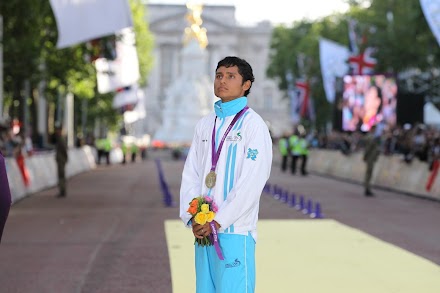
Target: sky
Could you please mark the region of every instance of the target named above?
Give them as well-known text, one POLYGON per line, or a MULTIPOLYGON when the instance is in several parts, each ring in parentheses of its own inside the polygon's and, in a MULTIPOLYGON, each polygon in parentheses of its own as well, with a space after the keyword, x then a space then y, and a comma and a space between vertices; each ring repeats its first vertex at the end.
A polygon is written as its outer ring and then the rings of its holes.
MULTIPOLYGON (((258 0, 201 0, 193 2, 202 3, 206 5, 235 5, 236 9, 236 16, 237 20, 240 24, 247 25, 258 23, 259 21, 268 20, 274 24, 291 24, 293 21, 305 18, 314 19, 331 14, 338 11, 345 11, 348 7, 344 0, 258 0)), ((181 0, 150 0, 149 3, 162 4, 184 4, 189 1, 181 0)))

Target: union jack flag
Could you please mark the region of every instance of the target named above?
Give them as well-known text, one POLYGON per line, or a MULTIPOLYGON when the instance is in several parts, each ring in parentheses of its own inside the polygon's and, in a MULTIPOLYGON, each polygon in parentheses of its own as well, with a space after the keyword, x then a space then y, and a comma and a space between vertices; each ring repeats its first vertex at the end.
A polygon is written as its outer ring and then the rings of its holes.
POLYGON ((358 55, 353 55, 349 57, 348 61, 352 69, 352 74, 357 75, 369 74, 373 73, 374 69, 375 66, 377 62, 375 58, 371 57, 374 52, 374 48, 368 47, 365 50, 358 55))
POLYGON ((296 107, 297 105, 296 112, 302 118, 307 119, 307 118, 312 121, 316 120, 315 119, 315 116, 313 104, 310 94, 310 82, 303 79, 300 79, 295 82, 295 84, 297 91, 297 102, 296 107))

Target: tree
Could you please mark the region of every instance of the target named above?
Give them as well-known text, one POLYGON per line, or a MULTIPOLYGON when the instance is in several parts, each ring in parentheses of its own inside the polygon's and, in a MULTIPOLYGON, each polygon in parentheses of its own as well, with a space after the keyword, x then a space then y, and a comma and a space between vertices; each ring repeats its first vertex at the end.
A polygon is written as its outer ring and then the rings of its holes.
POLYGON ((152 52, 154 43, 153 36, 148 27, 148 23, 145 16, 146 12, 146 7, 141 0, 130 0, 130 4, 132 12, 134 25, 134 29, 136 37, 136 47, 138 55, 139 63, 140 77, 140 85, 143 86, 147 83, 147 77, 152 67, 153 63, 153 57, 152 52))
MULTIPOLYGON (((275 28, 272 37, 271 46, 272 52, 267 72, 268 76, 279 80, 279 88, 283 90, 287 90, 286 72, 291 71, 297 79, 303 75, 309 79, 311 83, 311 95, 314 100, 316 115, 316 127, 323 129, 331 118, 331 106, 326 100, 323 87, 319 59, 319 37, 325 37, 340 42, 347 43, 347 39, 342 40, 341 35, 347 35, 347 30, 344 24, 345 18, 338 13, 314 22, 307 20, 298 21, 293 23, 292 27, 279 26, 275 28), (303 72, 299 72, 299 68, 297 60, 300 55, 304 60, 304 65, 303 72)), ((307 123, 307 121, 302 121, 302 123, 307 123)))
POLYGON ((376 49, 375 56, 377 60, 376 72, 396 74, 410 68, 414 68, 422 70, 431 70, 437 67, 440 62, 440 48, 433 35, 425 19, 418 0, 399 1, 393 0, 349 0, 350 8, 346 13, 331 15, 315 21, 305 20, 294 22, 291 27, 281 26, 275 28, 272 36, 270 62, 267 72, 269 77, 276 77, 279 81, 279 89, 287 90, 286 72, 291 70, 297 78, 299 73, 295 61, 301 53, 308 61, 306 75, 314 81, 312 87, 312 96, 316 99, 317 127, 323 127, 330 119, 333 106, 323 98, 324 94, 319 63, 318 41, 320 36, 348 46, 348 20, 353 18, 357 21, 360 31, 366 42, 360 45, 361 50, 370 45, 376 49))
MULTIPOLYGON (((4 56, 4 89, 5 103, 9 109, 10 117, 23 120, 25 105, 29 104, 31 108, 30 123, 33 127, 34 141, 37 135, 36 102, 38 95, 38 87, 41 82, 45 82, 44 94, 49 104, 50 109, 56 108, 59 95, 65 96, 67 92, 73 93, 78 105, 84 100, 88 101, 88 112, 89 129, 93 128, 91 124, 97 119, 107 123, 109 128, 118 126, 121 118, 120 113, 111 107, 114 94, 99 95, 96 89, 96 71, 90 57, 94 54, 94 48, 87 43, 81 44, 60 50, 56 48, 57 36, 57 30, 54 16, 49 1, 39 1, 24 0, 22 1, 0 1, 0 13, 4 18, 3 52, 4 56), (28 101, 23 100, 27 94, 23 90, 25 80, 29 81, 31 94, 28 101)), ((152 63, 152 51, 153 41, 144 16, 145 7, 140 0, 130 0, 136 36, 136 42, 140 66, 141 85, 145 83, 152 63)), ((52 121, 57 118, 53 115, 47 118, 52 121)), ((79 116, 80 109, 76 109, 75 115, 79 116)))

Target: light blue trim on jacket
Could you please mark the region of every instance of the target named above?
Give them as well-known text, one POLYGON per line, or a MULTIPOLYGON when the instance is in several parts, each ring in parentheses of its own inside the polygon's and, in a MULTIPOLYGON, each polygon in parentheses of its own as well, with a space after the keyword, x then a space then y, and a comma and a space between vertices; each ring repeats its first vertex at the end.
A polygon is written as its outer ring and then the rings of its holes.
POLYGON ((216 116, 220 118, 225 118, 225 117, 237 114, 240 111, 247 105, 247 97, 243 96, 243 97, 238 98, 228 102, 223 103, 221 100, 217 101, 214 105, 214 108, 216 116))

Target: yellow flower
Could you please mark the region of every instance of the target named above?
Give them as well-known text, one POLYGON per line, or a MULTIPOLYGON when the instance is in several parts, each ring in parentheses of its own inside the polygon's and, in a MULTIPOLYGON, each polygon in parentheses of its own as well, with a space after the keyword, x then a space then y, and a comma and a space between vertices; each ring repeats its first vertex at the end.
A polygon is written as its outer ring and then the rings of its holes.
POLYGON ((196 218, 194 218, 197 224, 203 225, 207 222, 208 216, 208 215, 202 212, 200 212, 194 217, 196 218))
POLYGON ((209 213, 209 205, 207 204, 202 204, 201 207, 201 212, 205 213, 205 214, 209 213))
POLYGON ((211 212, 207 213, 207 222, 212 222, 215 216, 215 213, 213 211, 209 211, 211 212))

